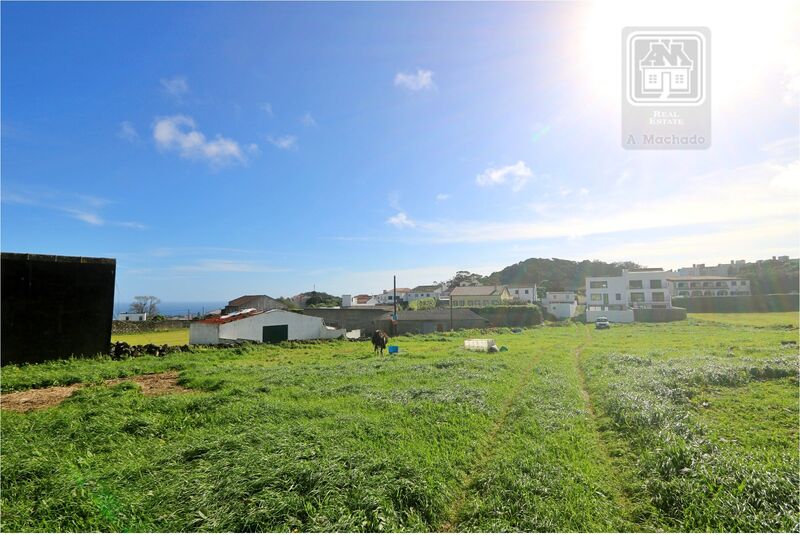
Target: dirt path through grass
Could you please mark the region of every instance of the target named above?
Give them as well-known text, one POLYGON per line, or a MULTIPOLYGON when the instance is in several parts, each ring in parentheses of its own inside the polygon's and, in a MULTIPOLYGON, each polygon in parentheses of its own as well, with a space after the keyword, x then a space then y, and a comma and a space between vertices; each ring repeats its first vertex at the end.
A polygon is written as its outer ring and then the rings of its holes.
POLYGON ((530 358, 513 389, 504 402, 498 418, 492 426, 475 460, 470 469, 463 478, 458 496, 452 503, 445 521, 439 528, 439 532, 451 532, 456 531, 459 516, 463 507, 468 493, 475 480, 476 475, 485 470, 489 460, 494 452, 498 433, 505 425, 511 410, 527 383, 529 382, 537 359, 530 358))

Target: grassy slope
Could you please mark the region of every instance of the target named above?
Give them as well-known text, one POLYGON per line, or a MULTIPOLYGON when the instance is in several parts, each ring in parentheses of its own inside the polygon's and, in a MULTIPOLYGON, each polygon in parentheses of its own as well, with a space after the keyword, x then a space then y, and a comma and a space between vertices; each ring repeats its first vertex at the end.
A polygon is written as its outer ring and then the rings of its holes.
POLYGON ((159 331, 131 334, 112 334, 111 342, 123 341, 133 345, 143 345, 152 343, 158 345, 168 344, 169 345, 183 345, 189 343, 189 329, 178 329, 180 330, 159 331))
MULTIPOLYGON (((743 328, 690 320, 679 324, 622 326, 606 331, 571 325, 492 335, 510 351, 491 355, 466 353, 459 348, 464 338, 478 333, 396 338, 403 352, 396 358, 374 357, 367 343, 334 342, 288 347, 257 347, 133 359, 128 361, 80 360, 2 369, 2 391, 130 375, 173 368, 181 370, 181 383, 198 390, 195 394, 143 398, 132 384, 82 389, 60 407, 23 415, 2 412, 2 530, 268 531, 273 530, 500 530, 595 531, 705 528, 702 522, 727 503, 683 484, 667 488, 679 498, 678 514, 655 496, 647 452, 657 450, 660 438, 650 427, 620 426, 608 401, 650 394, 647 374, 614 361, 619 353, 635 353, 654 362, 690 362, 699 354, 758 364, 777 355, 797 355, 779 343, 797 333, 778 328, 743 328), (631 389, 623 392, 606 372, 612 362, 631 389)), ((788 462, 797 462, 797 375, 731 386, 698 384, 696 395, 679 408, 716 444, 769 461, 771 470, 781 476, 788 462), (746 418, 736 418, 735 402, 745 395, 746 418), (733 444, 730 436, 748 437, 733 444)), ((773 517, 740 526, 775 526, 792 515, 764 507, 773 517)))

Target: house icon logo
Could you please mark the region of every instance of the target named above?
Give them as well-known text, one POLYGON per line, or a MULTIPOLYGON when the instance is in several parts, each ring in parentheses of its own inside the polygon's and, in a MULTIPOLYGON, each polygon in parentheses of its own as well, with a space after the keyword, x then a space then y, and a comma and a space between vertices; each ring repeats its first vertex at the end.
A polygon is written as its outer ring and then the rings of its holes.
POLYGON ((628 102, 634 106, 653 105, 667 105, 698 106, 705 102, 708 71, 706 36, 703 32, 691 30, 669 29, 649 29, 629 32, 625 52, 626 85, 626 94, 628 102))

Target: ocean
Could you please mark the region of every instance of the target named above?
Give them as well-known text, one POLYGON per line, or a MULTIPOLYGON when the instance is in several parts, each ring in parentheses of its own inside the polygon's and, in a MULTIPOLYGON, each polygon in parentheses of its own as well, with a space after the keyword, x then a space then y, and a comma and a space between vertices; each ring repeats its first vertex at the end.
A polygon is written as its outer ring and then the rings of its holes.
MULTIPOLYGON (((207 313, 210 311, 220 309, 227 305, 227 301, 166 301, 157 305, 159 313, 165 316, 185 316, 188 311, 191 315, 207 313)), ((129 311, 131 303, 129 302, 120 301, 114 303, 114 319, 119 314, 129 311)))

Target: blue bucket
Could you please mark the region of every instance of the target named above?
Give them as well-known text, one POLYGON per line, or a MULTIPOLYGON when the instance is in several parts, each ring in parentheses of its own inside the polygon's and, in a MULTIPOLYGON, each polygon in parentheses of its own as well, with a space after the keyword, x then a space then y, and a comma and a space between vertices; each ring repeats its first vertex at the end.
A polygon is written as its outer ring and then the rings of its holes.
POLYGON ((391 354, 395 354, 399 352, 399 347, 397 346, 392 345, 388 346, 388 353, 391 354))

